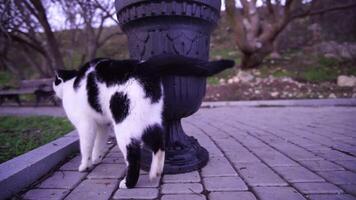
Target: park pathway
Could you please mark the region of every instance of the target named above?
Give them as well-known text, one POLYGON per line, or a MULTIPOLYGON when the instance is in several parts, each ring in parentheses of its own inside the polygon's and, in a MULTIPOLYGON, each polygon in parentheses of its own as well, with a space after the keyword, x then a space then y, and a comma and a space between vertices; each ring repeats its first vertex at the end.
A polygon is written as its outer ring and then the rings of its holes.
POLYGON ((88 173, 80 173, 76 171, 79 164, 79 155, 73 158, 28 191, 23 195, 24 199, 84 199, 88 200, 125 199, 196 200, 302 200, 306 199, 315 200, 356 200, 356 107, 249 107, 234 106, 202 109, 192 116, 183 120, 184 128, 188 134, 193 135, 210 152, 210 159, 206 167, 200 170, 185 174, 171 175, 165 175, 159 180, 148 182, 147 174, 143 171, 136 189, 118 189, 118 184, 124 173, 124 161, 116 146, 110 148, 103 162, 88 173))

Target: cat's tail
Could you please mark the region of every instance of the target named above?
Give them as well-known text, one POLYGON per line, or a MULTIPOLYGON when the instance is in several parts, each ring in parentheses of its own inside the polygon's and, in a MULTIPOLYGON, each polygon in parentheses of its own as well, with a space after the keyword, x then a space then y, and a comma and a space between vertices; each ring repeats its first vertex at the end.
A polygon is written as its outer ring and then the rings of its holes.
POLYGON ((223 60, 211 61, 211 62, 189 57, 179 55, 167 54, 162 54, 160 55, 154 56, 145 61, 141 62, 139 65, 139 69, 145 72, 149 72, 158 74, 163 75, 168 75, 189 76, 211 76, 220 72, 235 65, 235 62, 232 60, 223 60))

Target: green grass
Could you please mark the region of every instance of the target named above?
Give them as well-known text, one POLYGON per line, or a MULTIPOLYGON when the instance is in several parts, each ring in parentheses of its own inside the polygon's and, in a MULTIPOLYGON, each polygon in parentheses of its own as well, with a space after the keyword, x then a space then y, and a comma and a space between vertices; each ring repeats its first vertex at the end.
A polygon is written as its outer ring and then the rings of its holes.
POLYGON ((0 87, 5 86, 11 87, 15 87, 19 85, 18 81, 14 75, 9 72, 5 71, 0 71, 0 87))
POLYGON ((303 72, 301 77, 306 80, 310 82, 318 82, 329 81, 333 81, 337 79, 338 74, 336 70, 331 68, 323 67, 314 67, 307 69, 303 72))
POLYGON ((329 67, 334 67, 339 65, 339 61, 337 59, 331 58, 322 57, 318 57, 318 62, 319 66, 324 67, 331 68, 329 67))
POLYGON ((301 74, 301 78, 308 81, 313 82, 334 81, 336 81, 337 77, 342 74, 351 75, 353 74, 352 71, 354 68, 347 67, 345 68, 341 62, 337 60, 332 58, 318 57, 314 66, 310 66, 304 70, 301 74))
POLYGON ((289 61, 284 61, 273 64, 263 64, 258 70, 260 71, 261 77, 266 77, 270 75, 277 77, 290 77, 301 81, 317 83, 328 81, 335 81, 339 75, 356 75, 356 68, 352 63, 340 61, 336 59, 330 58, 320 57, 316 57, 303 55, 303 57, 299 57, 294 54, 290 53, 289 56, 293 59, 289 61), (304 60, 308 60, 307 62, 304 60))
POLYGON ((219 85, 219 78, 215 76, 211 77, 208 77, 207 82, 208 85, 219 85))
POLYGON ((27 152, 33 149, 56 139, 64 135, 73 129, 73 128, 69 121, 64 118, 52 117, 21 117, 7 116, 5 117, 0 117, 0 163, 4 162, 12 158, 27 152))

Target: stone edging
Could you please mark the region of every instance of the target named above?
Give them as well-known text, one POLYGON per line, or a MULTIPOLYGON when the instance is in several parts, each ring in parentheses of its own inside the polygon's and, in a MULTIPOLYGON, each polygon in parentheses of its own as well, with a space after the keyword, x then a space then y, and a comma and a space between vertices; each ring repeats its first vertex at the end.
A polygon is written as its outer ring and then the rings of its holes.
POLYGON ((305 107, 309 107, 313 106, 317 107, 324 106, 356 106, 356 99, 303 99, 301 100, 272 100, 250 101, 230 101, 208 102, 203 102, 201 106, 201 108, 211 108, 229 106, 235 106, 256 107, 283 107, 290 106, 294 107, 296 106, 305 107))
POLYGON ((0 164, 0 199, 5 199, 27 187, 40 178, 45 175, 67 157, 75 152, 79 151, 79 140, 76 131, 73 131, 60 138, 42 146, 24 154, 8 161, 4 163, 0 164))

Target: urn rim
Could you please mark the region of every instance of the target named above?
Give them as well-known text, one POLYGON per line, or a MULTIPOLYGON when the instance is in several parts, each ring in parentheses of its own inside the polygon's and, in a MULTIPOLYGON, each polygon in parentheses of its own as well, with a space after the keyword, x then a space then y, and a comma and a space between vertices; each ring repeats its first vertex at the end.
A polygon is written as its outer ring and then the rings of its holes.
MULTIPOLYGON (((137 3, 146 2, 151 0, 115 0, 115 7, 117 12, 119 12, 126 7, 137 3)), ((214 8, 219 11, 220 11, 221 5, 221 0, 186 0, 186 2, 193 2, 207 5, 208 6, 214 8)), ((153 0, 159 2, 164 1, 166 0, 153 0)), ((179 2, 185 1, 183 0, 176 0, 179 2)))

